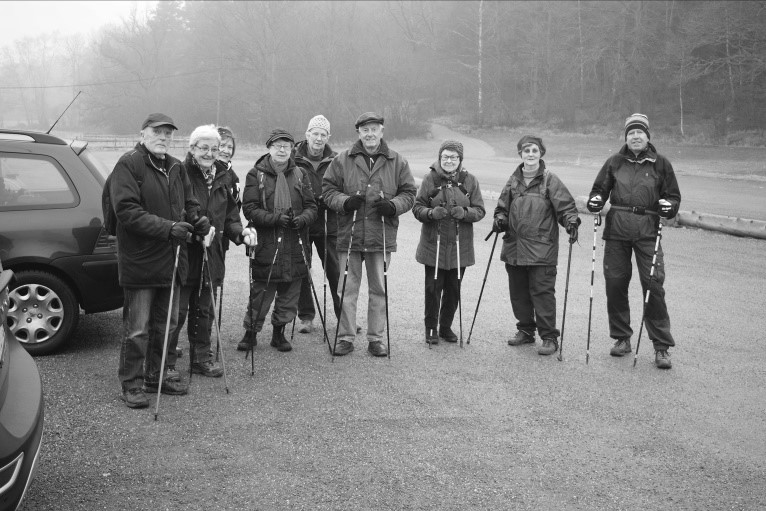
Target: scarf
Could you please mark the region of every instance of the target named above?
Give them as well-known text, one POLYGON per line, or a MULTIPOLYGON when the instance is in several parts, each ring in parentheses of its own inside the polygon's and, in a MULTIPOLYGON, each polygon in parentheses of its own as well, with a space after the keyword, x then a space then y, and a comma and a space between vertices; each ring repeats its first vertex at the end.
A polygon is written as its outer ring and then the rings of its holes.
POLYGON ((292 204, 289 187, 286 179, 285 172, 289 167, 289 163, 283 166, 281 170, 277 169, 273 161, 269 158, 269 163, 271 168, 277 176, 274 199, 274 212, 278 214, 287 214, 291 210, 292 204))

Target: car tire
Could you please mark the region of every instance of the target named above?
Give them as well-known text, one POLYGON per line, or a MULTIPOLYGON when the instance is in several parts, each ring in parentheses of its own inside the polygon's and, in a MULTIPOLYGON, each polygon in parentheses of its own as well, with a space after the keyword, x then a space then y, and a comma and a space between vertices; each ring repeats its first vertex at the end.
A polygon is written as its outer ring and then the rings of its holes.
POLYGON ((9 293, 8 325, 12 333, 31 355, 45 355, 55 352, 65 345, 77 325, 79 318, 79 304, 69 286, 57 276, 47 272, 34 270, 16 272, 9 293))

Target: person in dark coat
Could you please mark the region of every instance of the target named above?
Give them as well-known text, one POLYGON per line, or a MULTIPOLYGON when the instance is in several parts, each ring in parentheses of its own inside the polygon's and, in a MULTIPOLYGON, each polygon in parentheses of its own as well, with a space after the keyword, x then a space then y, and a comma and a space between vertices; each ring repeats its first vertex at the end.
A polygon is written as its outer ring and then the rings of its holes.
POLYGON ((650 279, 651 269, 660 218, 671 219, 677 214, 682 198, 673 168, 668 159, 657 153, 656 148, 650 143, 649 122, 645 114, 635 113, 626 119, 624 133, 626 142, 618 152, 607 159, 597 176, 589 196, 587 207, 592 213, 600 213, 607 199, 612 203, 606 217, 603 233, 605 244, 603 261, 610 335, 616 341, 609 354, 619 357, 632 352, 630 341, 633 331, 630 325, 630 311, 628 293, 632 272, 631 258, 634 253, 644 296, 649 288, 650 295, 644 311, 646 330, 655 350, 655 363, 658 368, 668 369, 672 366, 668 349, 676 344, 670 330, 670 321, 665 300, 664 280, 665 276, 664 256, 661 245, 657 243, 657 256, 654 274, 650 279))
POLYGON ((289 351, 293 348, 284 336, 284 326, 296 317, 301 283, 308 273, 298 238, 317 217, 317 208, 309 180, 291 157, 294 139, 290 133, 281 129, 274 129, 265 142, 269 152, 258 159, 253 169, 248 172, 243 197, 243 211, 247 220, 256 228, 258 240, 251 263, 252 277, 250 299, 253 315, 246 317, 244 323, 247 348, 256 344, 256 333, 261 331, 267 313, 273 300, 274 304, 271 321, 273 327, 271 345, 280 351, 289 351), (258 310, 259 302, 263 306, 258 310))
POLYGON ((517 321, 517 334, 507 342, 512 346, 534 344, 536 328, 542 340, 537 354, 550 355, 558 351, 558 338, 560 333, 556 326, 556 306, 555 289, 559 244, 559 225, 565 227, 571 244, 577 240, 578 227, 580 223, 574 199, 566 187, 557 176, 548 170, 542 157, 546 151, 542 138, 526 135, 517 142, 517 150, 523 161, 512 174, 502 191, 495 209, 493 231, 504 232, 501 254, 509 279, 509 289, 512 308, 517 321))
POLYGON ((440 147, 437 161, 431 165, 430 171, 422 181, 413 209, 413 214, 422 224, 420 240, 416 252, 416 260, 425 266, 425 339, 428 344, 437 344, 440 337, 447 342, 456 342, 458 338, 451 328, 460 295, 459 270, 461 280, 466 267, 475 264, 473 240, 473 224, 485 217, 485 210, 478 179, 463 167, 464 148, 461 142, 447 139, 440 147))
POLYGON ((159 386, 162 393, 180 395, 187 393, 187 387, 165 377, 160 384, 159 379, 167 317, 170 316, 170 335, 176 329, 179 303, 178 285, 186 278, 188 271, 185 249, 187 235, 194 233, 205 236, 211 227, 207 218, 199 215, 199 203, 194 196, 190 182, 181 162, 167 153, 176 126, 169 116, 159 113, 149 115, 142 125, 140 142, 117 161, 111 177, 109 193, 117 220, 118 261, 119 279, 124 292, 123 332, 118 374, 123 391, 122 398, 128 407, 141 408, 149 405, 144 389, 155 391, 159 386), (175 289, 171 289, 174 275, 176 269, 175 289))

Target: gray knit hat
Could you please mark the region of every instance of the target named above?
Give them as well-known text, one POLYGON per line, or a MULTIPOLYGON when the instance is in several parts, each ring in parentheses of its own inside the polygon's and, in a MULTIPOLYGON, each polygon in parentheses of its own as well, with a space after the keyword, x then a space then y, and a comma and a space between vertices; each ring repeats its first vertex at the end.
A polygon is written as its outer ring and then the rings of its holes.
POLYGON ((328 135, 330 134, 330 121, 320 114, 314 117, 309 121, 308 126, 306 131, 309 132, 315 128, 319 128, 323 129, 327 131, 328 135))
POLYGON ((648 138, 650 139, 649 124, 648 118, 646 115, 639 113, 635 113, 630 116, 626 118, 625 125, 625 131, 624 129, 625 138, 627 138, 628 132, 634 129, 639 129, 645 132, 648 138))
POLYGON ((441 145, 438 154, 440 159, 444 150, 449 150, 457 152, 461 162, 462 162, 464 155, 464 148, 462 143, 458 141, 454 140, 445 140, 441 145))

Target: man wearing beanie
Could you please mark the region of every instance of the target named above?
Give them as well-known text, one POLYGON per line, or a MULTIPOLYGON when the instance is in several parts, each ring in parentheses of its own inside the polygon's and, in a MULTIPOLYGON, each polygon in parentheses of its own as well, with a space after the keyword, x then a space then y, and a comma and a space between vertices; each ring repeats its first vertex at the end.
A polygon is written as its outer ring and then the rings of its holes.
POLYGON ((680 191, 671 163, 663 156, 659 154, 650 142, 649 121, 646 115, 636 113, 626 118, 624 130, 626 144, 606 161, 597 176, 589 196, 587 207, 593 213, 599 213, 609 198, 611 207, 607 214, 603 235, 605 242, 603 267, 605 280, 610 333, 615 342, 610 352, 612 356, 620 357, 632 351, 628 291, 632 273, 631 257, 634 253, 644 296, 649 287, 649 300, 643 312, 647 333, 655 348, 655 365, 662 369, 671 369, 671 359, 668 351, 675 343, 670 331, 670 322, 665 300, 664 280, 665 276, 663 250, 656 241, 660 219, 671 219, 677 214, 681 199, 680 191), (654 274, 650 276, 656 243, 657 250, 654 274))
MULTIPOLYGON (((312 188, 318 208, 318 217, 308 228, 307 256, 311 262, 312 253, 311 246, 315 246, 325 272, 333 303, 336 318, 340 318, 340 298, 337 292, 340 271, 336 248, 337 238, 337 213, 326 207, 322 200, 322 179, 330 163, 337 154, 328 144, 331 134, 329 121, 322 115, 317 115, 310 120, 306 132, 306 139, 296 144, 293 154, 296 165, 302 169, 312 188)), ((298 317, 300 321, 299 332, 308 334, 312 329, 312 322, 316 314, 309 279, 305 278, 301 286, 298 313, 298 317)))
POLYGON ((339 290, 343 296, 342 309, 334 355, 339 356, 353 352, 356 333, 356 310, 363 263, 366 269, 368 285, 368 323, 367 330, 368 350, 374 357, 386 356, 388 352, 383 342, 386 325, 386 292, 384 288, 384 260, 390 261, 390 253, 397 250, 398 217, 412 208, 417 191, 407 160, 389 148, 383 138, 384 118, 377 113, 368 112, 360 115, 355 124, 359 138, 350 149, 343 151, 332 162, 323 178, 323 193, 325 204, 338 213, 338 234, 337 247, 340 267, 349 266, 344 286, 339 290), (385 237, 385 254, 383 243, 385 237))

